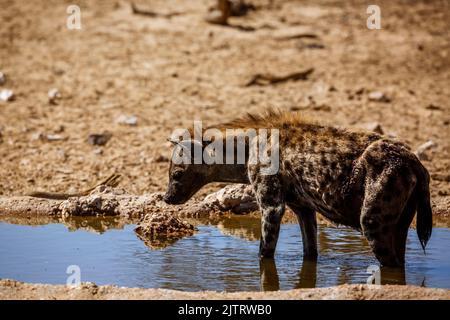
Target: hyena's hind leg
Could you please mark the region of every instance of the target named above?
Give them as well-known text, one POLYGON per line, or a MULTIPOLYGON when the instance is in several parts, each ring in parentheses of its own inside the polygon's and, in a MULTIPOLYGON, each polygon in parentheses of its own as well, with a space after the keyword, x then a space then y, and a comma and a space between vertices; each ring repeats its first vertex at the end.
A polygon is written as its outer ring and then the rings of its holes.
POLYGON ((298 206, 293 204, 288 204, 293 211, 296 215, 300 226, 302 238, 303 248, 303 253, 304 259, 311 260, 316 260, 318 255, 317 244, 317 225, 316 214, 314 210, 309 208, 303 207, 298 206))
POLYGON ((285 204, 281 181, 278 175, 262 175, 258 172, 254 172, 250 171, 249 178, 254 190, 255 196, 261 212, 261 236, 259 254, 261 258, 273 258, 275 251, 279 235, 281 220, 285 211, 285 204))
POLYGON ((408 229, 415 211, 414 200, 411 196, 416 183, 415 175, 410 174, 408 168, 403 167, 402 169, 395 169, 389 168, 382 171, 379 175, 370 177, 366 183, 366 191, 361 213, 361 226, 364 234, 368 240, 376 257, 383 266, 389 266, 396 267, 403 266, 405 261, 405 249, 408 229))
POLYGON ((405 257, 406 245, 409 227, 411 224, 415 214, 417 206, 416 193, 417 192, 413 191, 408 200, 396 225, 396 230, 394 243, 397 256, 401 265, 404 265, 405 261, 405 257))

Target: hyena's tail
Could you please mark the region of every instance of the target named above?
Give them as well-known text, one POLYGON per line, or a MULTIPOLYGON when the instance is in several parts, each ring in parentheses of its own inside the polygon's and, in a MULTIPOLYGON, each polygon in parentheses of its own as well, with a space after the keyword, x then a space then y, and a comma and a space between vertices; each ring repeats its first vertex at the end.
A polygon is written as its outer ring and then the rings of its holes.
POLYGON ((419 161, 419 169, 417 173, 418 182, 416 186, 415 194, 417 195, 417 211, 416 224, 418 237, 420 241, 422 247, 424 251, 428 241, 431 236, 432 232, 432 212, 430 200, 430 194, 429 185, 430 177, 428 172, 424 166, 419 161))

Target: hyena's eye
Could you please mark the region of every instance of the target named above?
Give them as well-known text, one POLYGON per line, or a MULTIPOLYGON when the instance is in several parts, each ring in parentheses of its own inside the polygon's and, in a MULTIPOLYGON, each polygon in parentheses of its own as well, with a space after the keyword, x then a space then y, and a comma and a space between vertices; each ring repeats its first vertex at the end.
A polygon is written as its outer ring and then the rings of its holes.
POLYGON ((182 178, 183 173, 180 169, 179 171, 175 171, 172 176, 174 178, 172 179, 178 180, 182 178))

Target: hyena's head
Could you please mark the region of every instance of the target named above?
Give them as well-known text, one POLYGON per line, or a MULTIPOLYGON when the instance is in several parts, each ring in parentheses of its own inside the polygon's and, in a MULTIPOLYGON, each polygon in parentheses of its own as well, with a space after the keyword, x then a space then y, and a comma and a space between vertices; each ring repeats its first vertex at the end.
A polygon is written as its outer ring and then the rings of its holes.
POLYGON ((205 185, 210 182, 210 176, 212 167, 204 162, 203 156, 204 146, 200 142, 193 140, 186 140, 178 142, 173 142, 175 146, 170 162, 169 175, 169 182, 167 191, 164 197, 164 201, 169 204, 181 204, 187 201, 199 190, 205 185), (194 153, 197 147, 197 154, 194 153))

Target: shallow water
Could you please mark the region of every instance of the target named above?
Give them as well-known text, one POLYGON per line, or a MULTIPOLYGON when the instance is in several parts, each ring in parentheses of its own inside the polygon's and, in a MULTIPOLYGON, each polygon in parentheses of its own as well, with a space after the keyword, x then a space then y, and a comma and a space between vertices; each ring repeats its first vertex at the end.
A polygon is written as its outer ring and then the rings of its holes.
MULTIPOLYGON (((33 226, 0 223, 0 278, 7 278, 36 283, 65 284, 68 277, 66 270, 69 265, 79 265, 81 272, 81 281, 91 281, 100 285, 109 284, 130 287, 163 288, 191 291, 205 290, 248 291, 287 289, 306 287, 326 287, 346 283, 365 283, 368 277, 367 268, 371 265, 378 265, 367 244, 359 233, 347 228, 319 227, 319 258, 317 263, 302 261, 302 247, 299 227, 295 224, 282 225, 275 261, 268 261, 260 265, 258 257, 259 220, 255 219, 234 218, 221 221, 216 225, 198 225, 198 231, 194 236, 182 239, 173 245, 162 250, 150 250, 134 235, 134 225, 126 225, 120 230, 110 229, 101 233, 88 232, 89 225, 81 223, 81 229, 68 229, 64 224, 52 224, 33 226)), ((407 264, 404 272, 382 269, 381 278, 382 283, 410 284, 431 287, 450 288, 450 228, 435 228, 425 256, 422 250, 414 230, 410 231, 407 246, 407 264)))

